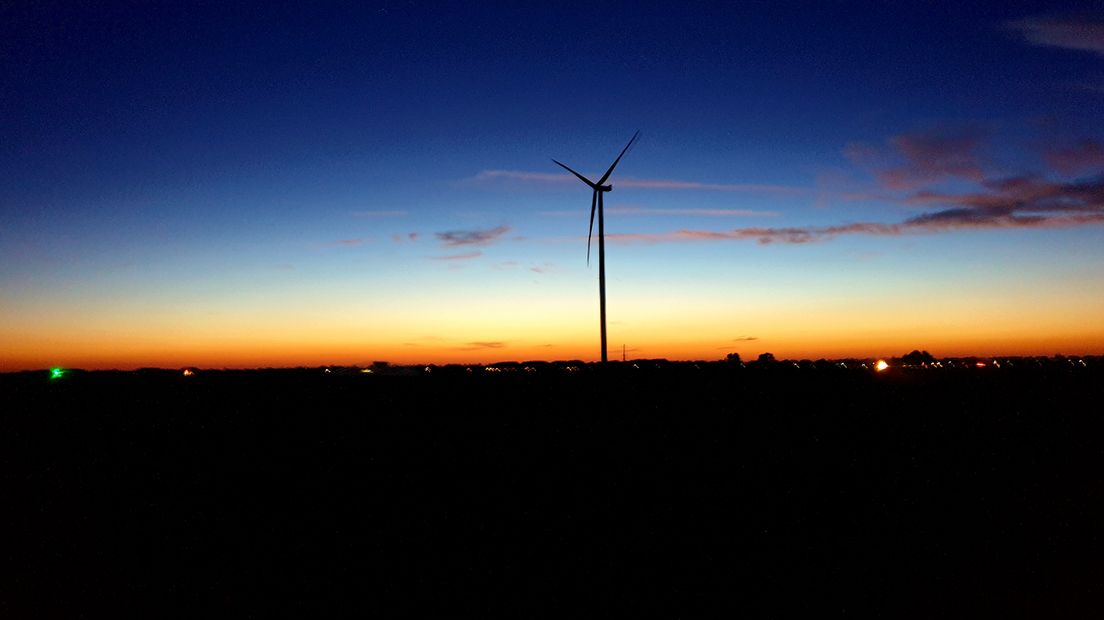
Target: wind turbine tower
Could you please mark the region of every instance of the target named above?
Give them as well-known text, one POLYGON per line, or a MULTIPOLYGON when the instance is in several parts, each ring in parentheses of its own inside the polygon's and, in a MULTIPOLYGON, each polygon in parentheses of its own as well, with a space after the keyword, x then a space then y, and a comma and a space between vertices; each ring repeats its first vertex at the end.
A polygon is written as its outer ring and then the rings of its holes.
POLYGON ((601 350, 601 361, 605 364, 608 360, 607 351, 605 273, 603 197, 603 194, 612 191, 612 185, 605 184, 621 159, 639 138, 641 132, 637 131, 605 173, 596 183, 564 164, 554 159, 552 161, 573 174, 592 189, 592 202, 588 235, 587 256, 587 263, 589 264, 590 249, 593 233, 595 210, 598 215, 598 244, 600 315, 601 350))

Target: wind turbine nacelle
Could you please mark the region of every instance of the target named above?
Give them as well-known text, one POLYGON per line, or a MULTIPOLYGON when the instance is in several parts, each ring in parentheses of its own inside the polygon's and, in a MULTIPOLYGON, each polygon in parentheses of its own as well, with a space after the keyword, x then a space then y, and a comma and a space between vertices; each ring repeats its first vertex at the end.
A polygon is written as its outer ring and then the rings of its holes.
POLYGON ((597 190, 604 192, 608 192, 612 191, 612 185, 604 185, 602 186, 598 186, 597 190))

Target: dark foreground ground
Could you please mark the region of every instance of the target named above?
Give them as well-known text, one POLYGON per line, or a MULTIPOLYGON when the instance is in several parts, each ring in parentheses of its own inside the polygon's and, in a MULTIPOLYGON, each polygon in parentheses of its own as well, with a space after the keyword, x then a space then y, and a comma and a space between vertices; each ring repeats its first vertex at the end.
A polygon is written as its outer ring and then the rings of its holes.
POLYGON ((323 375, 318 372, 216 373, 184 378, 175 373, 92 373, 51 381, 40 375, 0 375, 0 494, 5 577, 0 583, 0 617, 48 618, 87 615, 200 617, 218 609, 242 617, 273 611, 323 618, 338 610, 400 616, 490 613, 567 616, 624 614, 693 617, 734 610, 756 618, 796 610, 836 616, 875 611, 886 617, 1095 617, 1104 606, 1104 375, 1100 369, 1012 371, 770 371, 717 368, 696 372, 583 373, 397 377, 323 375))

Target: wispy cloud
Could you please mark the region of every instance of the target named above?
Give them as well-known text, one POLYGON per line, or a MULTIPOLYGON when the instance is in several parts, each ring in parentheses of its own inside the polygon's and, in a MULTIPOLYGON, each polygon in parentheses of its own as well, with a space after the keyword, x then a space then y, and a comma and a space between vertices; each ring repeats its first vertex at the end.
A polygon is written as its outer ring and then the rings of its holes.
POLYGON ((352 216, 360 218, 381 218, 402 217, 408 214, 407 212, 402 210, 359 210, 350 212, 352 216))
POLYGON ((768 184, 732 184, 708 183, 663 179, 638 179, 630 177, 626 177, 618 180, 618 185, 624 187, 678 190, 697 190, 778 194, 804 194, 810 192, 808 188, 768 184))
POLYGON ((685 229, 662 233, 643 233, 607 234, 606 239, 612 242, 643 242, 648 243, 733 240, 754 240, 763 245, 774 243, 802 244, 850 233, 887 234, 899 234, 898 225, 870 223, 859 223, 828 227, 787 227, 783 228, 757 227, 738 228, 725 231, 695 230, 685 229))
POLYGON ((886 148, 860 143, 849 144, 844 150, 844 154, 852 163, 871 170, 884 188, 894 190, 911 189, 949 178, 961 178, 978 181, 984 178, 985 172, 980 152, 988 133, 980 127, 939 125, 922 130, 896 135, 889 139, 886 148))
POLYGON ((732 339, 732 342, 753 341, 760 339, 754 336, 741 336, 736 338, 732 339))
POLYGON ((363 238, 354 238, 352 239, 346 239, 336 240, 327 244, 329 247, 353 247, 363 245, 367 240, 363 238))
POLYGON ((1021 34, 1027 42, 1037 45, 1092 52, 1104 55, 1104 17, 1097 15, 1080 15, 1078 16, 1037 16, 1009 22, 1006 27, 1021 34))
POLYGON ((575 180, 571 175, 562 174, 511 170, 492 170, 482 170, 472 178, 476 181, 515 180, 533 182, 564 183, 575 180))
POLYGON ((774 217, 780 214, 776 211, 772 211, 741 209, 678 208, 654 208, 626 205, 609 207, 605 212, 622 215, 667 216, 702 217, 774 217))
POLYGON ((402 243, 406 241, 415 242, 419 237, 419 233, 415 232, 411 232, 404 235, 399 233, 395 233, 391 234, 391 238, 393 242, 398 243, 402 243))
MULTIPOLYGON (((735 184, 713 183, 668 179, 642 179, 630 177, 621 177, 616 180, 617 187, 626 187, 673 190, 695 190, 799 195, 812 192, 809 188, 769 184, 735 184)), ((477 181, 507 180, 542 183, 578 183, 574 176, 567 174, 512 170, 482 170, 473 179, 477 181)), ((593 175, 594 181, 601 175, 593 175)))
POLYGON ((510 226, 503 225, 491 229, 481 230, 471 230, 465 231, 461 230, 440 232, 435 233, 436 238, 446 246, 450 247, 465 246, 484 246, 496 241, 511 230, 510 226))
POLYGON ((816 227, 749 227, 718 231, 684 229, 665 233, 619 234, 607 235, 607 240, 625 242, 664 242, 717 240, 753 240, 761 244, 781 243, 798 244, 822 241, 845 235, 893 235, 946 232, 963 229, 1062 228, 1104 224, 1104 176, 1085 181, 1057 182, 1031 176, 1022 176, 985 181, 984 192, 956 194, 919 191, 904 200, 910 203, 923 206, 943 206, 940 210, 918 215, 896 223, 872 222, 858 222, 816 227))
POLYGON ((450 255, 436 256, 430 256, 429 258, 433 260, 450 261, 454 261, 467 260, 477 258, 484 254, 480 251, 470 252, 450 255))
POLYGON ((1099 141, 1090 139, 1082 139, 1074 144, 1048 148, 1043 155, 1045 160, 1050 167, 1059 172, 1070 175, 1092 170, 1104 169, 1104 144, 1099 141))
POLYGON ((536 273, 543 274, 552 272, 556 270, 556 266, 551 263, 543 263, 545 264, 531 266, 529 270, 536 273))
POLYGON ((465 343, 465 346, 461 347, 461 350, 499 349, 505 347, 507 343, 499 341, 479 341, 475 342, 471 342, 465 343))

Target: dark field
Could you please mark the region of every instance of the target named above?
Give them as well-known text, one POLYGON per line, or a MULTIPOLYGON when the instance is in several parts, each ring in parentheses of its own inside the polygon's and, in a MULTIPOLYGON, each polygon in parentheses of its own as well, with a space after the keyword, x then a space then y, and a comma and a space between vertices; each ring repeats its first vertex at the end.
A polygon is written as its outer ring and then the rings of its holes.
POLYGON ((4 578, 0 583, 0 616, 7 618, 95 615, 196 616, 218 610, 241 617, 275 611, 322 618, 338 610, 398 616, 501 613, 513 616, 622 614, 691 617, 734 611, 771 617, 793 610, 837 616, 874 611, 886 617, 1091 617, 1104 608, 1104 372, 1101 368, 925 371, 771 370, 717 366, 699 370, 410 376, 324 375, 317 371, 206 373, 74 373, 52 382, 42 374, 0 375, 4 578))

